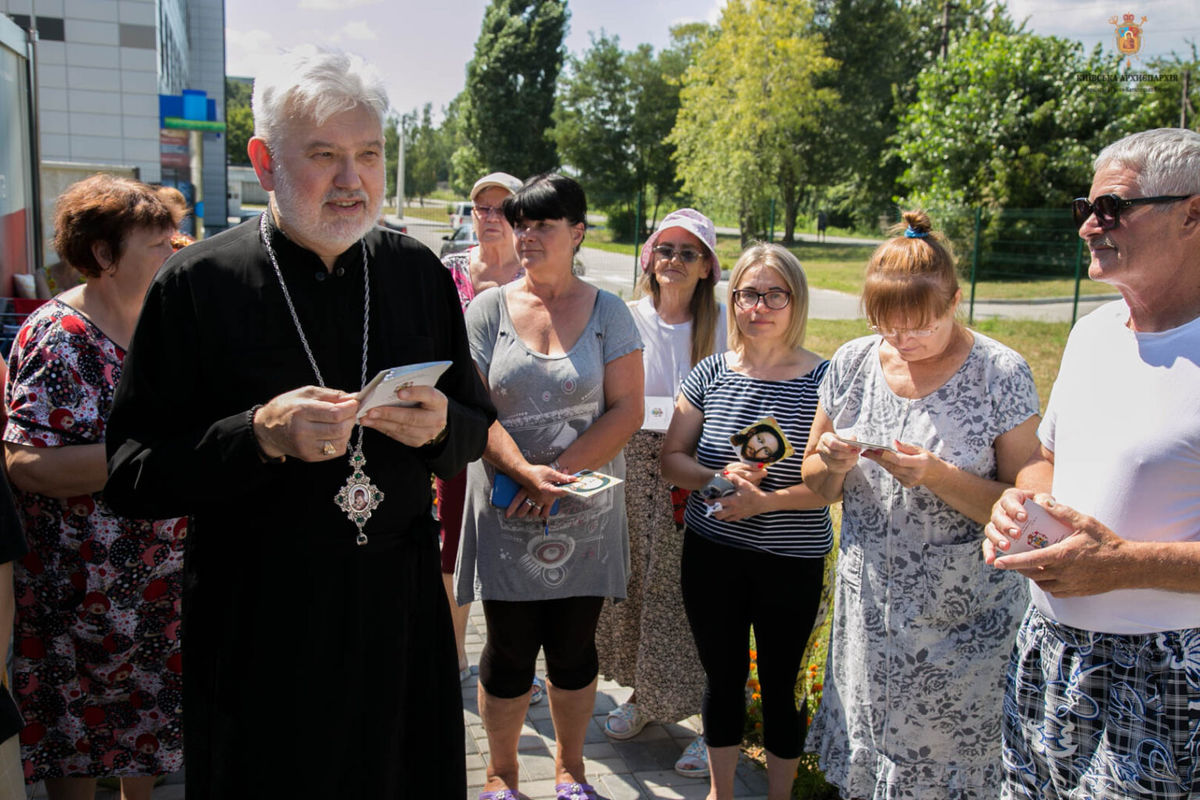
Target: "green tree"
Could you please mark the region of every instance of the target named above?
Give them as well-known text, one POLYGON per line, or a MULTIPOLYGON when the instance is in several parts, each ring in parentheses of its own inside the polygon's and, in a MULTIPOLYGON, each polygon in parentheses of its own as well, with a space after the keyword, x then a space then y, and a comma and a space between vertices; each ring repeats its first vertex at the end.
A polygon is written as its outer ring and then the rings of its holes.
POLYGON ((704 42, 684 78, 679 115, 669 140, 678 147, 676 160, 685 191, 704 202, 706 208, 726 210, 737 215, 743 241, 764 231, 769 200, 775 195, 784 201, 785 236, 792 237, 800 194, 810 180, 815 150, 799 146, 819 133, 822 119, 839 101, 835 90, 817 85, 837 64, 825 54, 825 43, 812 27, 812 7, 804 0, 728 0, 716 31, 704 42))
POLYGON ((251 166, 247 151, 248 140, 253 136, 253 118, 251 108, 251 99, 252 83, 246 79, 226 77, 225 114, 227 144, 226 151, 228 164, 238 166, 251 166))
POLYGON ((946 59, 932 64, 919 75, 916 100, 904 113, 894 140, 896 154, 906 166, 900 182, 908 191, 908 204, 961 205, 1032 208, 1064 206, 1091 182, 1091 161, 1099 149, 1128 130, 1129 92, 1077 79, 1079 74, 1113 71, 1098 50, 1086 58, 1080 43, 1037 35, 974 32, 955 43, 946 59))
POLYGON ((1135 85, 1137 92, 1132 113, 1132 126, 1135 131, 1161 127, 1186 127, 1193 130, 1200 130, 1200 61, 1195 43, 1191 43, 1191 58, 1184 58, 1175 53, 1150 61, 1148 71, 1166 79, 1135 85))
POLYGON ((827 77, 829 85, 850 101, 828 117, 816 145, 824 148, 819 160, 828 167, 827 182, 841 184, 824 193, 833 203, 835 213, 865 228, 894 201, 897 179, 905 166, 889 152, 888 140, 895 134, 899 118, 915 96, 917 74, 939 57, 944 9, 949 12, 946 40, 950 42, 971 31, 1016 32, 1003 5, 993 5, 987 0, 960 0, 948 6, 941 0, 919 0, 905 4, 896 0, 817 0, 815 24, 827 41, 828 55, 838 61, 838 69, 827 77))
POLYGON ((441 170, 443 157, 439 145, 439 133, 432 123, 432 104, 428 103, 423 107, 418 123, 416 110, 404 116, 405 142, 405 195, 409 198, 416 197, 423 203, 423 199, 436 189, 439 169, 441 170))
POLYGON ((466 165, 478 165, 487 170, 503 170, 522 178, 557 167, 558 157, 550 135, 555 89, 565 50, 563 42, 569 15, 566 0, 492 0, 485 11, 480 35, 476 42, 474 56, 467 66, 466 91, 470 102, 463 104, 461 130, 467 142, 454 155, 456 176, 466 165))
POLYGON ((617 37, 609 37, 602 31, 598 38, 593 33, 591 48, 581 57, 571 57, 560 81, 558 100, 554 115, 553 137, 562 160, 577 171, 595 205, 606 208, 627 206, 638 188, 634 171, 634 145, 631 139, 634 111, 631 82, 617 37))
MULTIPOLYGON (((385 195, 389 204, 396 196, 396 183, 398 167, 399 139, 398 127, 401 121, 393 114, 389 114, 384 123, 385 173, 385 195)), ((396 208, 396 214, 403 216, 403 208, 396 208)))
POLYGON ((674 146, 666 140, 675 123, 678 110, 681 78, 687 67, 687 40, 656 55, 652 47, 644 44, 630 52, 621 51, 618 39, 602 33, 592 39, 592 46, 581 58, 572 57, 561 80, 553 134, 563 161, 578 170, 592 197, 609 212, 610 228, 616 219, 622 222, 615 228, 623 238, 633 235, 634 204, 640 196, 647 207, 654 205, 649 219, 656 219, 659 202, 679 189, 673 160, 674 146))

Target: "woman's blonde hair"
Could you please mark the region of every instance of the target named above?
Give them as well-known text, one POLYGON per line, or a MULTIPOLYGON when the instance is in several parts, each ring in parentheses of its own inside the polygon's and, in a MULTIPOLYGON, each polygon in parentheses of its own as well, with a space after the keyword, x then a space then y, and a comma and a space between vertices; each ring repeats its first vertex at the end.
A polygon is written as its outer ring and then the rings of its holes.
POLYGON ((742 335, 736 321, 736 305, 733 301, 733 291, 739 288, 740 281, 745 272, 754 267, 763 266, 771 268, 781 276, 791 294, 790 308, 792 315, 788 326, 785 331, 785 341, 788 347, 797 349, 803 346, 806 330, 809 299, 807 279, 801 263, 793 254, 780 245, 757 242, 751 244, 741 255, 732 270, 729 283, 730 291, 728 307, 728 347, 740 354, 743 350, 742 335))
MULTIPOLYGON (((692 319, 691 342, 691 367, 714 352, 714 340, 718 317, 718 307, 715 297, 715 288, 718 279, 710 268, 705 276, 700 279, 693 291, 689 304, 689 309, 692 319)), ((636 286, 635 297, 647 295, 652 296, 656 309, 659 305, 661 288, 652 268, 643 273, 636 286)), ((706 251, 703 257, 707 260, 711 259, 706 251)))
POLYGON ((866 317, 872 325, 888 326, 901 319, 908 328, 921 328, 945 314, 954 304, 959 291, 954 257, 949 245, 940 234, 932 232, 932 223, 927 213, 921 209, 903 212, 903 220, 888 232, 894 237, 879 246, 872 255, 867 267, 861 303, 866 317))

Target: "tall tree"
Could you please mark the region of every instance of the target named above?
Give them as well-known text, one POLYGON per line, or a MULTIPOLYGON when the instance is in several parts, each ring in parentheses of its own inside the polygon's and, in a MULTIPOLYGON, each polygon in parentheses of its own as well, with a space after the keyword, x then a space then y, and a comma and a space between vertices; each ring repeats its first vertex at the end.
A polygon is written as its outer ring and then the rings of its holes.
POLYGON ((486 8, 473 59, 467 66, 466 93, 469 100, 462 109, 462 130, 467 142, 454 155, 456 167, 469 161, 486 170, 504 170, 522 178, 557 167, 558 157, 550 135, 556 83, 565 53, 563 42, 569 16, 566 0, 493 0, 486 8))
POLYGON ((799 195, 810 179, 813 151, 797 145, 817 136, 823 118, 838 101, 837 92, 817 83, 837 65, 825 52, 825 44, 812 27, 812 9, 806 0, 728 0, 715 33, 706 40, 686 74, 681 94, 681 107, 670 141, 677 146, 676 160, 685 191, 704 200, 707 207, 736 213, 743 240, 764 231, 768 200, 778 195, 784 202, 785 236, 792 237, 799 195))
POLYGON ((608 209, 629 205, 638 187, 634 171, 634 146, 631 135, 635 111, 630 77, 626 68, 626 54, 621 51, 618 37, 609 37, 602 31, 599 36, 592 35, 592 44, 582 57, 570 57, 560 83, 553 136, 563 161, 577 170, 596 206, 608 209))
POLYGON ((609 211, 610 226, 622 236, 632 235, 633 208, 638 198, 655 208, 651 216, 656 218, 659 201, 679 189, 672 157, 675 148, 666 139, 674 125, 679 105, 680 80, 687 65, 684 52, 668 48, 656 56, 652 47, 644 44, 631 52, 621 51, 618 38, 601 33, 582 57, 572 57, 561 80, 556 112, 554 136, 563 162, 578 170, 597 206, 609 211))
POLYGON ((864 226, 892 204, 898 178, 904 165, 889 152, 888 140, 894 135, 900 115, 915 96, 917 74, 939 57, 941 43, 976 30, 1015 32, 1004 6, 985 0, 959 0, 948 4, 943 0, 816 0, 815 24, 827 40, 828 54, 839 62, 837 70, 827 80, 849 102, 827 118, 818 143, 828 151, 821 159, 832 168, 827 180, 841 184, 826 193, 843 215, 864 226), (948 26, 943 30, 944 12, 948 12, 948 26))
POLYGON ((439 141, 439 132, 432 123, 432 103, 426 103, 419 117, 415 109, 403 117, 403 125, 405 132, 405 195, 409 198, 417 198, 423 203, 424 198, 436 189, 439 171, 442 167, 443 156, 439 141))
POLYGON ((248 142, 253 135, 253 118, 251 108, 251 97, 252 83, 247 79, 226 77, 225 114, 227 144, 226 149, 228 165, 250 166, 247 148, 248 142))
POLYGON ((916 100, 903 114, 895 139, 895 152, 907 167, 900 180, 908 190, 909 203, 969 205, 1020 208, 1064 206, 1090 183, 1090 162, 1099 148, 1128 131, 1129 93, 1076 80, 1077 73, 1112 72, 1111 62, 1097 51, 1085 58, 1080 43, 1037 35, 974 32, 955 43, 946 59, 930 64, 919 76, 916 100))

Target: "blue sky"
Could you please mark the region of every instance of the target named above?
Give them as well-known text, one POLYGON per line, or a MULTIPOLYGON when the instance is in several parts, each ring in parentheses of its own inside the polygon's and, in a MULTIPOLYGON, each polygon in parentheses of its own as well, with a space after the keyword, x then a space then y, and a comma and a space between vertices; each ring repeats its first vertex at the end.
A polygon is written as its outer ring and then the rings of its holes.
MULTIPOLYGON (((431 101, 435 114, 461 91, 487 0, 226 0, 226 70, 229 75, 254 77, 260 64, 286 46, 308 41, 336 46, 359 53, 378 65, 387 77, 392 107, 403 112, 431 101)), ((1100 41, 1112 48, 1114 27, 1107 20, 1128 13, 1147 17, 1143 55, 1192 52, 1188 41, 1200 42, 1200 18, 1193 0, 1009 0, 1009 12, 1017 21, 1028 17, 1027 30, 1079 40, 1089 47, 1100 41)), ((580 55, 590 45, 589 32, 603 31, 618 36, 625 50, 645 42, 659 49, 669 43, 669 27, 680 22, 717 20, 725 0, 572 0, 568 51, 580 55)))

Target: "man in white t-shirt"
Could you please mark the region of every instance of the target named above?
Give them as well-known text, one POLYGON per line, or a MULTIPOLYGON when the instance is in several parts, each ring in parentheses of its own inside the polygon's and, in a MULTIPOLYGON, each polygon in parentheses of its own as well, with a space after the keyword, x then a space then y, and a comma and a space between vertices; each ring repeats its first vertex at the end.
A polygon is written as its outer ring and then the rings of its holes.
POLYGON ((1104 149, 1096 159, 1091 194, 1072 203, 1075 220, 1091 254, 1089 277, 1113 285, 1123 297, 1083 318, 1071 332, 1039 435, 1042 445, 994 507, 984 546, 986 558, 997 568, 1016 570, 1030 579, 1031 603, 1014 648, 1004 706, 1004 798, 1188 798, 1200 787, 1200 134, 1182 129, 1157 129, 1128 136, 1104 149), (1004 555, 1026 517, 1021 503, 1035 497, 1074 532, 1060 543, 1027 552, 1004 555))

